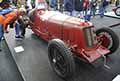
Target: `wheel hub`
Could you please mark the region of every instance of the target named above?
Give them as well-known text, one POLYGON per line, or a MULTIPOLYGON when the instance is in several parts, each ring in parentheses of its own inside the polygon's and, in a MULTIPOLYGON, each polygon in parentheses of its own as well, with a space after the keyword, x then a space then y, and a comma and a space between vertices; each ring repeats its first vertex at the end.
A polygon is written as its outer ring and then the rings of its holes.
POLYGON ((53 63, 56 63, 56 59, 54 57, 53 59, 53 63))

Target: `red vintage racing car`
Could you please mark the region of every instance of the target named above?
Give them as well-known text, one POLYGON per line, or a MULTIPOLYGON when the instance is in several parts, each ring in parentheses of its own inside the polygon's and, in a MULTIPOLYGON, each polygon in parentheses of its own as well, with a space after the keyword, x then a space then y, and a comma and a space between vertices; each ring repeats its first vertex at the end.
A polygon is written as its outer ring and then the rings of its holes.
POLYGON ((64 78, 68 78, 73 76, 75 71, 75 68, 74 57, 78 56, 77 57, 86 62, 91 64, 93 63, 100 58, 110 54, 116 51, 119 45, 119 41, 117 36, 111 29, 107 28, 102 28, 96 31, 93 24, 90 22, 85 22, 84 20, 66 15, 61 13, 57 11, 53 11, 49 9, 48 8, 46 2, 43 0, 38 0, 36 8, 30 11, 30 18, 33 23, 32 29, 35 34, 36 34, 43 39, 48 42, 48 55, 50 63, 53 69, 60 77, 64 78))

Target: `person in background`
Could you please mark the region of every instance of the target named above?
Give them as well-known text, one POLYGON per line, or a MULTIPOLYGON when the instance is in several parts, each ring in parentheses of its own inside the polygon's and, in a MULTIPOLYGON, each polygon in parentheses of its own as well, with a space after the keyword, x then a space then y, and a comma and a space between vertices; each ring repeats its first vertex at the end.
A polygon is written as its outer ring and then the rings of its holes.
POLYGON ((49 4, 49 0, 46 0, 47 4, 49 4))
POLYGON ((26 2, 28 7, 30 8, 28 9, 32 9, 31 0, 27 0, 27 2, 26 2))
POLYGON ((32 9, 33 8, 35 8, 35 0, 31 0, 32 9))
POLYGON ((90 1, 88 0, 84 0, 83 5, 83 12, 85 21, 91 20, 90 19, 90 12, 89 14, 90 8, 90 1))
POLYGON ((96 10, 97 4, 97 0, 92 0, 91 3, 91 8, 90 12, 91 16, 95 17, 96 10))
POLYGON ((116 7, 120 5, 120 0, 117 0, 114 2, 116 7))
POLYGON ((103 0, 103 6, 105 14, 107 11, 106 9, 109 4, 109 0, 103 0))
POLYGON ((53 10, 57 10, 57 0, 49 0, 49 4, 50 6, 53 10))
POLYGON ((12 2, 16 7, 17 5, 17 0, 12 0, 12 2))
MULTIPOLYGON (((10 1, 8 0, 2 0, 0 4, 0 9, 1 7, 0 14, 0 21, 1 23, 0 24, 4 26, 5 24, 3 24, 3 22, 6 23, 7 20, 10 18, 6 19, 6 21, 3 21, 7 16, 7 14, 13 11, 12 7, 11 9, 10 6, 10 1)), ((4 32, 6 32, 5 30, 4 32)))
POLYGON ((26 6, 27 5, 27 1, 25 0, 17 0, 17 5, 16 6, 17 8, 21 8, 22 5, 26 6))
POLYGON ((2 51, 1 47, 1 43, 3 35, 3 32, 1 22, 0 24, 0 51, 2 51))
POLYGON ((7 0, 0 0, 0 52, 1 50, 1 43, 4 33, 4 27, 2 27, 6 25, 5 24, 3 24, 7 22, 3 20, 7 19, 6 18, 6 14, 7 14, 13 11, 10 7, 9 9, 9 3, 11 3, 7 0))
POLYGON ((105 0, 101 0, 100 2, 99 0, 99 13, 101 18, 105 17, 104 16, 106 3, 105 4, 105 0))
POLYGON ((57 0, 58 4, 57 2, 57 9, 61 12, 63 12, 63 4, 64 0, 57 0))
POLYGON ((31 20, 29 18, 27 14, 27 12, 25 8, 25 7, 21 8, 18 10, 23 11, 22 14, 23 15, 20 15, 16 21, 15 28, 16 34, 16 38, 24 38, 25 37, 26 29, 27 27, 33 24, 31 20))
POLYGON ((74 0, 64 0, 64 9, 67 15, 68 15, 72 16, 73 14, 72 13, 74 9, 74 0))
POLYGON ((82 14, 83 8, 83 1, 85 0, 75 0, 74 2, 75 6, 74 7, 73 16, 83 18, 83 12, 82 14))
POLYGON ((18 17, 15 22, 15 35, 16 33, 15 38, 24 38, 27 25, 27 24, 29 21, 28 22, 27 12, 25 8, 26 7, 22 7, 18 10, 21 11, 22 11, 22 15, 18 16, 18 17))
MULTIPOLYGON (((6 4, 9 4, 9 2, 2 3, 2 5, 4 4, 4 6, 2 6, 2 11, 3 9, 8 9, 6 10, 6 13, 4 13, 4 15, 0 15, 0 25, 2 29, 1 29, 1 33, 2 34, 1 37, 3 37, 4 32, 6 32, 8 25, 16 21, 19 18, 19 16, 21 16, 24 15, 24 10, 21 9, 15 9, 13 10, 11 9, 11 13, 10 10, 8 10, 9 9, 9 6, 6 6, 6 4), (7 11, 9 11, 8 13, 7 11), (2 32, 3 31, 3 32, 2 32)), ((4 10, 5 11, 5 10, 4 10)))

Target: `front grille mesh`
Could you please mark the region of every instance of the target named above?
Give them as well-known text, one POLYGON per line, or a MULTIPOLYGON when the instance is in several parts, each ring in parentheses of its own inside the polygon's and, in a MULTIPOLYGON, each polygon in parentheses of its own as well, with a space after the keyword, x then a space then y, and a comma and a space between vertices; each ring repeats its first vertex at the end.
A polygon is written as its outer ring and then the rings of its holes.
POLYGON ((86 44, 88 47, 92 47, 93 46, 97 43, 97 39, 94 28, 92 27, 87 27, 89 28, 85 28, 84 31, 85 38, 86 44))

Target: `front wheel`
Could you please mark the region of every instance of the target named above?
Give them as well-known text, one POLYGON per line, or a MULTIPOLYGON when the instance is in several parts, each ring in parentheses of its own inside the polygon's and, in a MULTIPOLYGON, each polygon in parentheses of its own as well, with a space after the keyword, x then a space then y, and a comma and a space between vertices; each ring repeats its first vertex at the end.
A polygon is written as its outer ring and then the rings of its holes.
POLYGON ((119 46, 119 39, 117 35, 116 36, 115 32, 108 28, 100 28, 102 29, 98 29, 96 32, 96 33, 98 37, 98 42, 101 42, 102 45, 110 50, 110 53, 108 54, 110 54, 116 51, 119 46))
POLYGON ((56 74, 62 78, 67 79, 73 77, 75 72, 75 65, 73 57, 71 51, 70 51, 65 43, 59 39, 54 39, 50 41, 48 47, 48 55, 50 63, 52 67, 56 74))

